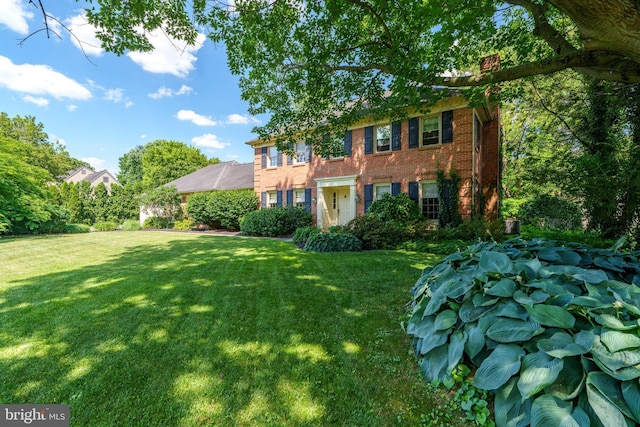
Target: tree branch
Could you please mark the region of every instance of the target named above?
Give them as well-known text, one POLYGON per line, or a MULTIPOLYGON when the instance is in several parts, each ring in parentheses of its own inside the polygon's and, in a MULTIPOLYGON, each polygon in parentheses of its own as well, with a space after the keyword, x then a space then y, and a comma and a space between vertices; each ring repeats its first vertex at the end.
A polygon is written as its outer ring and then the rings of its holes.
POLYGON ((376 19, 382 27, 385 33, 387 40, 386 46, 390 49, 393 45, 393 38, 389 29, 381 15, 369 4, 363 1, 359 0, 346 0, 355 5, 365 9, 369 11, 376 19))
POLYGON ((572 45, 554 28, 550 25, 546 17, 546 13, 548 9, 548 3, 537 4, 529 0, 508 0, 509 3, 525 8, 531 15, 534 20, 534 27, 533 34, 540 37, 555 51, 557 55, 561 55, 576 51, 577 49, 572 45))

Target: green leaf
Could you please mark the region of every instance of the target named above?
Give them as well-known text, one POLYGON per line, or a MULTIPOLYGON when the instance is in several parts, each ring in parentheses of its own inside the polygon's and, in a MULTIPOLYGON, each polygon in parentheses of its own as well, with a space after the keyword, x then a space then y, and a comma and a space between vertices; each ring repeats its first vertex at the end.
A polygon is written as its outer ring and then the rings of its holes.
POLYGON ((537 290, 530 294, 530 295, 518 289, 513 295, 514 300, 519 303, 523 305, 531 305, 541 303, 545 301, 549 298, 549 294, 541 290, 537 290))
POLYGON ((465 350, 467 354, 470 358, 474 358, 482 349, 485 345, 484 333, 481 327, 476 323, 467 323, 464 328, 467 338, 465 345, 465 350))
POLYGON ((463 355, 465 344, 467 340, 466 333, 462 332, 457 332, 452 334, 449 341, 448 352, 448 361, 447 372, 450 372, 459 365, 463 355))
POLYGON ((448 345, 443 345, 432 350, 428 357, 424 357, 419 360, 419 364, 426 381, 430 383, 436 379, 442 379, 446 373, 446 369, 448 361, 448 345))
POLYGON ((516 289, 516 285, 514 281, 508 278, 504 278, 497 282, 492 285, 492 286, 485 289, 485 293, 489 295, 503 297, 512 297, 512 296, 516 289))
MULTIPOLYGON (((620 382, 614 380, 604 372, 590 372, 587 377, 587 392, 595 393, 599 397, 603 398, 616 408, 616 410, 629 417, 634 417, 623 396, 620 382)), ((593 404, 591 405, 602 420, 601 412, 600 414, 593 404)), ((589 400, 591 404, 591 395, 588 393, 589 400)), ((603 419, 610 419, 610 416, 603 419)))
POLYGON ((523 306, 510 299, 505 301, 507 302, 499 303, 496 310, 494 314, 499 317, 505 317, 518 319, 525 320, 530 317, 529 314, 523 306))
POLYGON ((524 400, 521 395, 517 387, 517 378, 513 377, 504 385, 498 389, 495 395, 494 408, 495 418, 497 426, 514 427, 524 427, 529 425, 530 421, 531 399, 524 400))
POLYGON ((542 389, 554 383, 563 367, 563 363, 561 359, 554 358, 543 352, 539 352, 527 354, 522 363, 522 367, 518 384, 518 388, 524 400, 527 399, 538 393, 542 389))
POLYGON ((520 370, 521 363, 521 359, 524 355, 524 351, 520 346, 499 344, 487 358, 482 362, 475 375, 473 383, 476 387, 487 390, 494 390, 499 388, 503 385, 514 375, 520 370))
POLYGON ((603 328, 603 329, 600 335, 601 342, 605 345, 610 352, 616 352, 621 350, 636 349, 640 348, 640 337, 634 334, 612 330, 608 330, 603 328))
POLYGON ((523 320, 504 318, 499 318, 487 329, 486 334, 487 336, 495 341, 503 343, 522 342, 528 341, 534 336, 538 334, 540 330, 540 324, 536 321, 531 319, 523 320))
POLYGON ((425 355, 435 348, 441 346, 446 343, 449 335, 449 332, 434 331, 434 332, 423 337, 423 340, 418 354, 425 355))
POLYGON ((590 424, 589 416, 579 407, 574 408, 570 402, 565 402, 552 395, 542 395, 533 402, 531 409, 531 427, 554 427, 558 426, 565 427, 588 427, 590 424))
POLYGON ((532 306, 525 305, 525 307, 533 319, 545 326, 557 327, 567 329, 571 329, 575 324, 575 317, 564 308, 551 305, 536 304, 532 306))
POLYGON ((545 393, 554 395, 562 400, 568 401, 576 398, 583 390, 586 379, 586 375, 583 367, 578 357, 568 357, 562 360, 564 361, 563 368, 559 374, 555 382, 544 389, 545 393))
POLYGON ((464 302, 459 311, 458 315, 463 322, 467 323, 476 320, 485 314, 495 309, 496 307, 495 305, 489 306, 482 306, 481 304, 487 301, 482 300, 478 306, 474 302, 478 302, 474 294, 474 298, 468 299, 464 302))
POLYGON ((480 258, 479 267, 486 272, 495 272, 500 274, 505 275, 511 272, 513 267, 513 263, 507 255, 503 253, 491 251, 482 251, 480 258))
POLYGON ((437 315, 433 326, 436 331, 440 331, 447 330, 456 324, 458 317, 456 313, 452 310, 444 310, 437 315))
POLYGON ((560 359, 571 356, 575 356, 585 354, 590 351, 594 339, 594 335, 592 331, 581 331, 572 337, 572 336, 564 332, 557 332, 547 339, 540 339, 537 343, 538 349, 552 356, 560 359))
POLYGON ((589 375, 586 386, 588 402, 602 424, 606 427, 611 427, 626 426, 627 424, 623 414, 616 405, 615 405, 602 394, 593 384, 589 383, 589 375))
POLYGON ((640 423, 640 383, 636 380, 629 380, 631 381, 626 381, 621 384, 621 389, 623 397, 627 405, 631 412, 631 417, 637 422, 635 423, 640 423))
POLYGON ((594 357, 596 363, 600 362, 607 369, 611 371, 617 371, 622 368, 634 367, 640 364, 640 351, 636 350, 632 351, 624 351, 611 352, 601 341, 600 337, 596 334, 591 351, 594 357))

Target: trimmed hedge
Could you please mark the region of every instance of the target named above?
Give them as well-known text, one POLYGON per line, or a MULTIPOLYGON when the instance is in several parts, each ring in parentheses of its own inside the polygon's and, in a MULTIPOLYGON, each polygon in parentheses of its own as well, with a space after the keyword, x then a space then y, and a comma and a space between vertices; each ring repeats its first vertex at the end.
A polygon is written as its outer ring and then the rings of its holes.
POLYGON ((321 232, 311 234, 306 242, 303 250, 314 252, 352 252, 362 250, 362 244, 357 237, 350 233, 338 232, 339 233, 329 232, 321 232))
POLYGON ((175 222, 173 218, 164 217, 160 217, 154 216, 156 217, 148 217, 144 222, 142 227, 145 229, 168 229, 173 228, 174 222, 175 222))
POLYGON ((188 215, 193 219, 194 223, 206 225, 212 228, 227 228, 237 230, 240 228, 240 220, 249 212, 254 211, 259 207, 259 202, 258 198, 252 190, 225 190, 200 193, 195 193, 187 197, 187 205, 186 210, 188 215))
POLYGON ((96 222, 93 226, 93 228, 97 231, 113 231, 117 230, 119 225, 115 222, 111 221, 103 221, 99 222, 96 222))
POLYGON ((307 241, 311 235, 316 234, 322 232, 319 228, 315 226, 308 226, 304 227, 297 228, 292 237, 292 242, 300 247, 304 247, 307 241))
POLYGON ((312 214, 301 207, 288 206, 284 207, 265 208, 255 211, 249 212, 244 216, 240 223, 240 230, 243 235, 271 237, 285 236, 292 235, 296 229, 312 225, 312 214))

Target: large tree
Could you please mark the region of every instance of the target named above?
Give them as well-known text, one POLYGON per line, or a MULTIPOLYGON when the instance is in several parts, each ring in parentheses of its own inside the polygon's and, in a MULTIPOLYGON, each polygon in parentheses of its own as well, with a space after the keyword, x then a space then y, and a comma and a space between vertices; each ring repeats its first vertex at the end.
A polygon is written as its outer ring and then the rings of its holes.
POLYGON ((252 113, 270 112, 271 120, 258 130, 263 135, 282 134, 282 141, 303 129, 316 129, 318 145, 328 126, 338 131, 354 120, 365 109, 373 114, 387 114, 389 107, 420 104, 426 97, 433 101, 444 95, 442 87, 475 88, 468 93, 479 101, 487 85, 572 69, 584 75, 617 82, 640 82, 640 3, 633 0, 437 0, 241 0, 230 2, 207 0, 165 2, 156 0, 94 0, 88 4, 89 21, 100 28, 99 36, 107 49, 121 54, 129 50, 151 50, 150 34, 160 28, 169 36, 194 42, 198 31, 206 28, 211 39, 226 43, 230 69, 241 77, 242 96, 250 102, 252 113), (500 52, 502 67, 481 73, 477 64, 482 56, 500 52))
MULTIPOLYGON (((179 141, 157 140, 147 144, 142 154, 143 186, 146 188, 154 188, 186 175, 210 164, 209 160, 199 149, 187 145, 179 141)), ((216 158, 213 163, 217 162, 216 158)))

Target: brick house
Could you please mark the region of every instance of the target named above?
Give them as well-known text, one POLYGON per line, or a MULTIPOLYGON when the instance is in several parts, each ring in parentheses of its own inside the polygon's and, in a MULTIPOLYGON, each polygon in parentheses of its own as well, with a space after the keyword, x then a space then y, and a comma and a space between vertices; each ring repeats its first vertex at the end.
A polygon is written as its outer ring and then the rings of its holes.
POLYGON ((386 193, 396 194, 404 191, 419 205, 425 217, 434 221, 438 219, 439 194, 435 174, 439 169, 445 173, 445 189, 452 169, 460 176, 459 191, 459 211, 465 220, 477 213, 490 218, 497 218, 500 171, 500 116, 498 108, 473 107, 455 91, 450 96, 432 107, 427 115, 409 111, 407 119, 399 122, 373 121, 367 117, 350 127, 343 139, 345 156, 323 158, 313 154, 311 148, 303 140, 292 145, 296 156, 287 156, 277 150, 273 142, 256 139, 246 143, 254 149, 254 190, 260 198, 263 207, 292 205, 304 206, 312 212, 317 225, 324 228, 334 225, 343 225, 356 216, 364 214, 372 202, 386 193))

